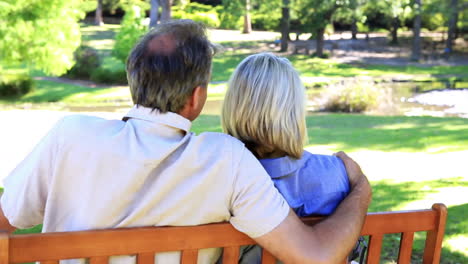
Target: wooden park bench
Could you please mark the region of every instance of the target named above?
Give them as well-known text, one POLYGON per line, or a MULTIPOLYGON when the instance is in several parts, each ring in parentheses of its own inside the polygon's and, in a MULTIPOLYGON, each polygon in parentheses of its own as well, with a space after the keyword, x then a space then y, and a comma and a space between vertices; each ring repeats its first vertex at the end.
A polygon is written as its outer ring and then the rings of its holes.
MULTIPOLYGON (((90 264, 106 264, 110 255, 137 255, 137 264, 154 264, 154 252, 177 251, 182 251, 181 264, 196 263, 198 249, 218 247, 224 248, 223 264, 237 264, 240 245, 255 244, 252 239, 237 231, 229 223, 220 223, 197 226, 185 227, 147 227, 89 231, 51 233, 20 235, 9 235, 3 232, 0 237, 0 264, 40 261, 44 264, 58 264, 59 259, 88 258, 90 264)), ((447 210, 444 204, 433 204, 432 209, 408 211, 371 213, 367 215, 361 235, 370 237, 367 258, 367 263, 379 263, 382 241, 384 234, 401 233, 401 238, 398 263, 410 263, 414 233, 420 231, 427 231, 423 259, 423 263, 439 263, 442 242, 447 214, 447 210)), ((262 264, 275 263, 275 258, 264 249, 262 264)), ((302 220, 310 226, 316 223, 321 219, 310 217, 302 220)))

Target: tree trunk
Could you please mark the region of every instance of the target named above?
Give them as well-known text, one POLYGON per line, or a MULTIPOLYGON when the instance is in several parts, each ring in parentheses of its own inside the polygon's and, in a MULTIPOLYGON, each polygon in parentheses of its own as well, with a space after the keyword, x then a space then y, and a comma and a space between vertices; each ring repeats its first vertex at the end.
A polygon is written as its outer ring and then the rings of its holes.
POLYGON ((171 10, 172 0, 160 0, 160 4, 162 8, 161 18, 160 19, 161 22, 169 21, 171 18, 171 10))
POLYGON ((316 56, 321 58, 325 54, 323 53, 324 47, 324 36, 325 28, 321 28, 316 31, 317 32, 316 41, 316 50, 315 54, 316 56))
POLYGON ((421 39, 420 35, 421 27, 421 14, 422 10, 421 8, 422 4, 421 1, 423 0, 415 0, 415 2, 416 8, 415 6, 416 15, 414 19, 413 26, 413 46, 412 55, 411 59, 414 61, 419 61, 421 53, 421 39))
POLYGON ((251 33, 252 29, 251 23, 250 10, 251 6, 250 5, 250 0, 245 0, 245 9, 244 20, 244 24, 242 33, 247 33, 245 34, 251 33))
POLYGON ((99 26, 100 26, 104 24, 103 19, 102 13, 103 5, 103 0, 97 0, 97 7, 95 11, 95 24, 99 26))
POLYGON ((356 40, 357 38, 358 29, 357 26, 357 22, 356 18, 353 18, 353 20, 351 26, 352 39, 356 40))
POLYGON ((394 17, 392 23, 391 35, 392 37, 391 44, 398 44, 398 30, 400 23, 400 21, 398 17, 394 17))
POLYGON ((458 10, 457 8, 458 4, 458 0, 451 0, 450 7, 450 17, 449 21, 447 38, 446 43, 445 53, 451 53, 453 50, 453 42, 455 39, 456 26, 458 18, 458 10))
POLYGON ((290 13, 289 4, 290 0, 283 0, 282 14, 281 23, 281 47, 280 52, 284 52, 288 50, 288 45, 290 29, 290 13))
POLYGON ((150 20, 149 27, 152 28, 156 26, 158 22, 159 8, 159 0, 151 0, 150 18, 150 20))

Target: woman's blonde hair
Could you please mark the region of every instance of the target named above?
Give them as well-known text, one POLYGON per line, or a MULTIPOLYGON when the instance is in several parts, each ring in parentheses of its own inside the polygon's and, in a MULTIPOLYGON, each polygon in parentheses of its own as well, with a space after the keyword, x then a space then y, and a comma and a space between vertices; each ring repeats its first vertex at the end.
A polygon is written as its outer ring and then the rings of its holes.
POLYGON ((238 66, 230 78, 226 95, 223 105, 221 119, 224 132, 229 134, 239 139, 259 158, 265 158, 274 153, 282 153, 295 158, 301 158, 303 151, 303 146, 307 136, 305 120, 305 90, 297 72, 286 58, 281 58, 270 53, 259 53, 245 58, 238 66))

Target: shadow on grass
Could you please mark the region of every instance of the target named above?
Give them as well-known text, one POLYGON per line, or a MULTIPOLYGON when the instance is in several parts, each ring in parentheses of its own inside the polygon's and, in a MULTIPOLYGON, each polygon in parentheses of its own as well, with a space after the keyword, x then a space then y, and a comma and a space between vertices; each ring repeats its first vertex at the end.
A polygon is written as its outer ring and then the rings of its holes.
MULTIPOLYGON (((360 150, 393 151, 408 151, 412 152, 423 151, 433 148, 437 148, 441 151, 456 151, 468 149, 468 119, 458 118, 414 117, 397 116, 393 117, 356 115, 352 114, 321 114, 307 117, 309 145, 331 145, 336 146, 337 150, 345 150, 349 152, 360 150)), ((202 115, 193 122, 192 131, 198 133, 205 131, 222 132, 219 115, 202 115)))
POLYGON ((64 100, 69 97, 83 93, 87 98, 95 94, 105 93, 107 89, 113 89, 111 88, 91 88, 75 85, 43 80, 35 80, 36 85, 36 89, 33 91, 21 97, 2 98, 3 102, 14 103, 23 103, 27 102, 36 103, 59 102, 64 100))
POLYGON ((301 72, 303 76, 312 77, 318 76, 341 77, 353 77, 361 75, 368 76, 400 75, 402 74, 421 75, 429 75, 433 77, 453 76, 454 75, 458 76, 463 79, 467 77, 468 66, 433 66, 429 67, 407 66, 372 65, 368 64, 348 64, 338 63, 331 60, 314 58, 304 55, 292 55, 287 56, 297 70, 301 72))
MULTIPOLYGON (((416 201, 424 201, 428 195, 439 192, 442 188, 453 187, 468 187, 468 182, 462 178, 450 178, 441 180, 413 182, 393 183, 387 180, 372 182, 373 196, 372 203, 368 211, 382 211, 399 210, 405 206, 405 204, 416 201)), ((450 245, 446 242, 453 236, 462 235, 467 235, 468 225, 468 204, 462 204, 460 205, 448 206, 448 216, 441 259, 441 263, 468 263, 468 256, 458 251, 452 250, 451 248, 464 245, 450 245)), ((385 263, 395 263, 398 257, 398 249, 400 241, 400 235, 396 234, 391 234, 384 237, 381 260, 385 263)), ((415 235, 415 240, 413 248, 412 263, 422 263, 425 234, 424 232, 417 232, 415 235)), ((468 237, 461 240, 466 242, 468 237)), ((436 202, 444 202, 442 201, 433 201, 436 202)))
POLYGON ((468 149, 468 119, 456 118, 418 117, 392 116, 373 116, 346 114, 316 114, 307 117, 309 144, 314 145, 322 145, 335 144, 337 148, 349 151, 362 149, 384 151, 422 151, 432 148, 438 148, 442 151, 464 150, 468 149))
POLYGON ((213 60, 213 66, 212 77, 211 81, 216 82, 227 81, 230 77, 232 73, 239 63, 246 57, 251 54, 226 54, 222 53, 222 54, 215 56, 213 60))

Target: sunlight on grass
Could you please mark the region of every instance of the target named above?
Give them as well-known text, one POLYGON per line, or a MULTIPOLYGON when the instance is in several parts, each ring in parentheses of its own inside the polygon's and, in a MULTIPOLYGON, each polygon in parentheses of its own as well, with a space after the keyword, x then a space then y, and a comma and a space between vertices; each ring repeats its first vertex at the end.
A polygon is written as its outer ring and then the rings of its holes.
POLYGON ((221 30, 215 29, 217 30, 210 29, 208 32, 209 39, 214 42, 222 42, 231 41, 235 42, 246 41, 255 41, 274 40, 280 38, 280 33, 276 32, 260 31, 254 31, 249 34, 244 34, 239 30, 221 30))
POLYGON ((373 127, 375 128, 385 130, 405 129, 409 129, 417 127, 417 125, 415 124, 407 123, 403 123, 401 124, 397 124, 385 125, 373 127))
POLYGON ((441 187, 439 188, 429 185, 425 185, 420 188, 419 191, 428 192, 426 196, 421 200, 417 201, 413 201, 405 204, 400 205, 402 209, 411 209, 426 208, 430 207, 433 203, 437 202, 441 202, 449 206, 458 205, 462 205, 468 203, 468 195, 466 195, 468 191, 468 178, 463 181, 457 183, 462 186, 441 187))
POLYGON ((468 257, 468 235, 466 235, 467 232, 468 234, 468 229, 465 229, 465 233, 464 235, 458 235, 450 236, 444 239, 444 247, 446 247, 452 251, 457 252, 464 255, 464 256, 468 257))

